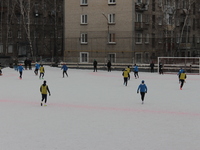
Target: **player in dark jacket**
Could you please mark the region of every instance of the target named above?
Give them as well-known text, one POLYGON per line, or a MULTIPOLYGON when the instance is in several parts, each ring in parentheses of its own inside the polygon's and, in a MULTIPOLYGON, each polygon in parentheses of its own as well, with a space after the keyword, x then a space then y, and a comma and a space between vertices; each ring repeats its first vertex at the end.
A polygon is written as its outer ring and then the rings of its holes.
POLYGON ((2 74, 2 69, 1 71, 2 67, 0 62, 0 77, 2 74))
POLYGON ((93 73, 94 72, 96 71, 97 73, 97 64, 98 64, 96 60, 94 60, 93 65, 94 69, 93 73))
POLYGON ((111 63, 110 59, 107 63, 107 66, 108 72, 111 72, 111 63))

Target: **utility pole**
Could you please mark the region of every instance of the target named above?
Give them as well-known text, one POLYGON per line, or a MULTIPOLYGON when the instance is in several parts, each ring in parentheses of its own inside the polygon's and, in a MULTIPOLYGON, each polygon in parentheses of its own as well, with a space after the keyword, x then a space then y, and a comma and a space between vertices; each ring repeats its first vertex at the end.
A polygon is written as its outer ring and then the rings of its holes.
MULTIPOLYGON (((110 33, 109 28, 109 21, 107 16, 103 13, 101 14, 104 16, 107 21, 107 42, 109 42, 109 31, 110 33)), ((105 65, 106 63, 106 57, 107 59, 106 52, 106 47, 105 50, 105 65)))

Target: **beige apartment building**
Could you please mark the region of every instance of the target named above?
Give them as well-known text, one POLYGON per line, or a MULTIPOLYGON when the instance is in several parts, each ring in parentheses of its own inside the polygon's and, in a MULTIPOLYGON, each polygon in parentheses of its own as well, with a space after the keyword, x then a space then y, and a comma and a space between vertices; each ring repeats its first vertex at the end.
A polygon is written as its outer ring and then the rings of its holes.
POLYGON ((199 7, 199 2, 196 0, 193 1, 189 0, 79 0, 73 1, 69 0, 65 0, 65 4, 64 51, 64 59, 66 62, 89 63, 93 62, 94 59, 101 63, 105 63, 109 60, 114 63, 149 63, 152 61, 156 62, 158 57, 175 57, 179 56, 186 57, 197 57, 200 53, 200 25, 199 16, 200 12, 199 7))

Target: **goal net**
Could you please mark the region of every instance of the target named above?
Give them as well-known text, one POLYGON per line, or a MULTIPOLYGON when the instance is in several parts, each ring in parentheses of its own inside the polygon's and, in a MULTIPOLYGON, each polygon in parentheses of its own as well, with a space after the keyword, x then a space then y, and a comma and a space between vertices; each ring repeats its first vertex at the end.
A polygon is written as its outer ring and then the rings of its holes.
POLYGON ((200 74, 200 57, 158 57, 158 73, 159 71, 159 66, 161 63, 164 74, 165 73, 170 73, 174 74, 179 72, 180 68, 184 69, 186 73, 193 74, 200 74))

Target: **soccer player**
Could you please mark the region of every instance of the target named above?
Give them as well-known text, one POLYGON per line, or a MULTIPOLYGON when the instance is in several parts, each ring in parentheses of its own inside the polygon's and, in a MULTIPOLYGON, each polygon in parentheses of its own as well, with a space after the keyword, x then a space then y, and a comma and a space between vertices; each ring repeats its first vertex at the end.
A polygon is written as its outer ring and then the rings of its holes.
POLYGON ((147 87, 145 83, 144 84, 144 80, 142 80, 141 84, 138 86, 137 93, 139 93, 139 90, 141 95, 142 104, 144 104, 144 101, 145 93, 147 93, 147 87))
POLYGON ((46 105, 47 101, 47 93, 49 93, 49 97, 51 95, 50 91, 48 87, 48 85, 46 85, 46 81, 44 81, 42 85, 40 87, 40 91, 42 95, 41 106, 43 106, 43 100, 45 102, 44 106, 48 106, 46 105))
POLYGON ((39 78, 41 79, 42 78, 43 79, 45 71, 43 65, 41 65, 39 69, 40 70, 40 74, 39 78))
POLYGON ((66 64, 62 64, 64 65, 61 67, 61 70, 63 70, 63 77, 64 79, 64 75, 65 73, 68 78, 68 76, 67 72, 68 68, 66 64))

